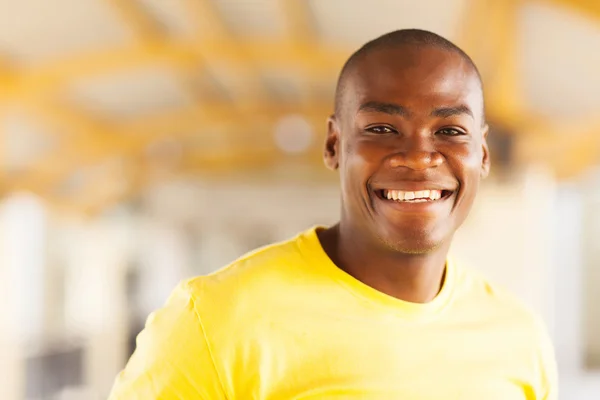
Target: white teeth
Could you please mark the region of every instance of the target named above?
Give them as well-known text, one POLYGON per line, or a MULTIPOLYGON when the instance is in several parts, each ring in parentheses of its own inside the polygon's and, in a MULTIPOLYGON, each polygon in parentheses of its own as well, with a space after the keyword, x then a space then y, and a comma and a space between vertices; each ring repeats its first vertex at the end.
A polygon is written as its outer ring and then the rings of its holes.
POLYGON ((441 199, 442 191, 440 190, 425 190, 412 192, 408 191, 391 190, 384 191, 384 197, 390 200, 418 202, 433 201, 441 199))

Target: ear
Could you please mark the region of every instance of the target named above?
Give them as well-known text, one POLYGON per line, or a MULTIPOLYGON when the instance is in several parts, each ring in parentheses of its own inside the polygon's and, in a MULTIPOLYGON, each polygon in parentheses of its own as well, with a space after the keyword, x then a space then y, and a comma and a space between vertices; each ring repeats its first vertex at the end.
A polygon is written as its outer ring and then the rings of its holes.
POLYGON ((339 166, 339 147, 340 131, 338 122, 335 117, 335 115, 331 115, 328 119, 327 123, 328 125, 328 129, 324 152, 324 160, 325 164, 329 169, 333 170, 337 170, 339 166))
POLYGON ((482 148, 483 152, 482 163, 481 177, 486 178, 489 174, 491 165, 491 161, 489 152, 489 148, 487 142, 487 138, 489 131, 489 127, 486 123, 482 130, 482 148))

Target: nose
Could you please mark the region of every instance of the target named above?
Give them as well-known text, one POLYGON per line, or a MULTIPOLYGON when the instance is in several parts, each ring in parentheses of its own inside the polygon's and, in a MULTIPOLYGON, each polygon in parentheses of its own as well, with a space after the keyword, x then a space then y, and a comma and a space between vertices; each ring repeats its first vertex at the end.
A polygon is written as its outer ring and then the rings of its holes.
POLYGON ((423 170, 440 166, 444 161, 443 156, 431 146, 427 142, 427 140, 419 139, 413 139, 402 149, 400 149, 390 156, 389 163, 391 167, 405 167, 414 170, 423 170))

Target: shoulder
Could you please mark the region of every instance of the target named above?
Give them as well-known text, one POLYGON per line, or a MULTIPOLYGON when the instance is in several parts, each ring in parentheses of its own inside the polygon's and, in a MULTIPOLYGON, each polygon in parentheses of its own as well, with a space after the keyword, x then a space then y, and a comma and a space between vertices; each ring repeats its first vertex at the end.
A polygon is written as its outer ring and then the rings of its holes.
POLYGON ((249 285, 265 283, 267 278, 285 274, 302 262, 302 255, 298 244, 299 238, 304 234, 300 234, 292 238, 256 249, 243 255, 229 264, 207 275, 195 277, 188 280, 186 284, 194 295, 208 294, 235 288, 239 290, 249 285))
POLYGON ((510 291, 500 284, 491 280, 482 273, 474 269, 460 265, 457 269, 458 282, 457 289, 459 293, 456 300, 463 305, 467 305, 471 308, 479 309, 500 320, 512 322, 514 327, 526 330, 530 335, 538 337, 547 333, 544 323, 539 313, 510 291))
POLYGON ((504 339, 510 341, 519 349, 519 353, 530 355, 530 364, 535 372, 535 386, 543 399, 556 399, 557 387, 557 369, 554 348, 546 324, 538 313, 509 291, 497 283, 493 283, 482 274, 474 270, 461 267, 458 273, 460 275, 458 289, 461 294, 457 296, 460 308, 468 314, 484 315, 495 327, 500 328, 504 339))
MULTIPOLYGON (((298 277, 307 274, 307 262, 304 257, 301 244, 308 232, 303 232, 292 238, 254 250, 242 256, 231 263, 212 273, 204 276, 198 276, 185 281, 183 285, 196 305, 199 316, 208 323, 218 315, 230 315, 233 321, 237 315, 250 315, 267 307, 273 302, 273 298, 284 296, 292 290, 298 277)), ((224 322, 220 317, 220 324, 224 322)))

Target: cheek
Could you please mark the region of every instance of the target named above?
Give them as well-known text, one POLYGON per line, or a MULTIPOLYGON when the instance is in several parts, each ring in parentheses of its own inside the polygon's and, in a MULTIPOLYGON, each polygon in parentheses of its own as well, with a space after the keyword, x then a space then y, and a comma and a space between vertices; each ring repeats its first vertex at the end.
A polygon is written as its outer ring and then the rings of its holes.
POLYGON ((459 181, 461 193, 459 203, 462 204, 461 208, 468 209, 470 208, 476 196, 478 190, 481 177, 482 159, 482 151, 477 149, 473 146, 465 146, 461 148, 455 148, 451 155, 447 157, 450 167, 459 181))
POLYGON ((366 182, 377 168, 377 164, 378 155, 376 147, 365 141, 360 141, 354 140, 352 141, 346 141, 341 143, 340 168, 340 172, 343 185, 350 190, 355 191, 360 191, 366 186, 366 182))
POLYGON ((474 177, 479 177, 482 166, 482 159, 483 153, 480 145, 466 145, 458 147, 458 145, 447 152, 447 158, 452 167, 456 172, 460 180, 471 179, 474 177))
POLYGON ((385 156, 386 152, 389 152, 389 150, 371 140, 349 140, 342 143, 342 155, 347 158, 347 162, 354 164, 360 164, 364 166, 368 166, 377 165, 385 156))
POLYGON ((353 140, 351 143, 345 144, 343 152, 346 159, 345 161, 347 169, 353 171, 352 173, 356 175, 360 175, 364 178, 370 177, 380 166, 381 162, 385 157, 386 150, 381 148, 382 146, 376 144, 371 141, 365 140, 353 140))
POLYGON ((360 146, 354 141, 349 140, 341 141, 341 152, 340 156, 341 164, 346 168, 341 168, 342 173, 346 172, 354 174, 354 170, 358 170, 365 161, 364 153, 360 146))

